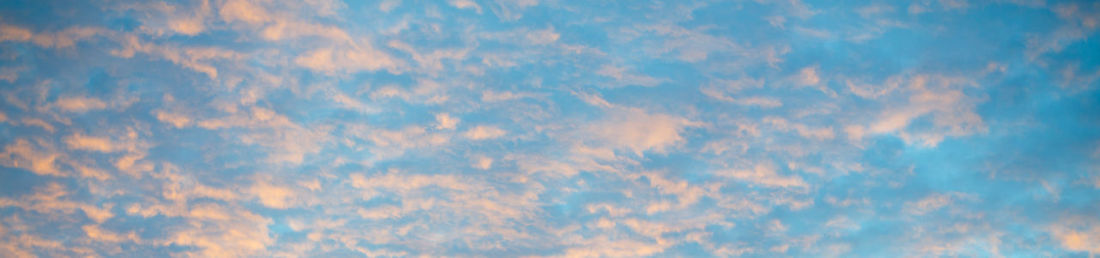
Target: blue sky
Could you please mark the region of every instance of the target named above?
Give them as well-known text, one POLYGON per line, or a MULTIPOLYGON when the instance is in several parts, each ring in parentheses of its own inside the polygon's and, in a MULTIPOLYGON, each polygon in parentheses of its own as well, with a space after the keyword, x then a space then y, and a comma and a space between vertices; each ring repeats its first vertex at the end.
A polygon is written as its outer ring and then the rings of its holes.
POLYGON ((1054 256, 1085 257, 1100 254, 1100 47, 1100 3, 1089 1, 996 0, 842 1, 568 1, 546 0, 361 1, 316 0, 92 1, 11 1, 0 5, 0 256, 276 257, 317 256, 565 256, 572 257, 839 256, 1054 256))

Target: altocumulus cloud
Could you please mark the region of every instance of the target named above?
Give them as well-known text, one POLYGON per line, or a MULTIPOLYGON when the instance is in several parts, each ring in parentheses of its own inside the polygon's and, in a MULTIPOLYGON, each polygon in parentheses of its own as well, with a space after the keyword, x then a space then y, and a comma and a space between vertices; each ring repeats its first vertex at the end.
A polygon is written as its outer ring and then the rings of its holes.
POLYGON ((361 1, 326 0, 52 1, 13 0, 0 2, 0 257, 93 257, 566 256, 570 257, 857 256, 1094 256, 1100 253, 1100 53, 1100 4, 1093 1, 885 1, 874 3, 823 1, 547 1, 543 0, 361 1))

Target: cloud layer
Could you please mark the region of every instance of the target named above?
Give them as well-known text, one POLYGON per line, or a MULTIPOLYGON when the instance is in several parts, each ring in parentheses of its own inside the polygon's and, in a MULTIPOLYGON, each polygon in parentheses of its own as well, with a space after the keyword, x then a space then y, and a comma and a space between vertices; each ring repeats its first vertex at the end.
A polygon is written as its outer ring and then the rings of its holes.
POLYGON ((380 1, 201 0, 146 3, 135 1, 8 1, 0 4, 0 241, 0 256, 172 256, 203 257, 306 256, 655 256, 1086 256, 1100 254, 1100 97, 1099 4, 1089 1, 891 1, 869 4, 826 1, 734 1, 580 2, 532 0, 380 1))

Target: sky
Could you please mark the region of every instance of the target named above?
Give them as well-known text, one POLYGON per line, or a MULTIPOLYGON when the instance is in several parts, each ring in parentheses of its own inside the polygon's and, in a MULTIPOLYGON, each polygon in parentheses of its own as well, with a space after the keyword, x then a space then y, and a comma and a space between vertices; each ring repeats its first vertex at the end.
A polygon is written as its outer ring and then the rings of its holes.
POLYGON ((0 9, 0 257, 366 257, 441 256, 474 257, 882 257, 886 256, 1093 257, 1100 251, 1100 1, 1021 0, 812 1, 808 0, 670 1, 453 0, 445 1, 235 0, 149 1, 5 0, 0 9))

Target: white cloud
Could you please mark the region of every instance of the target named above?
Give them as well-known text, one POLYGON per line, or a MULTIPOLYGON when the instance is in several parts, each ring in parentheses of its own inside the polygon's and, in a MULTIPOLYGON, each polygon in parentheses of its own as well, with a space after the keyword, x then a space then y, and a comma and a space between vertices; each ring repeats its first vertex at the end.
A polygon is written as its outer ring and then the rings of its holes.
POLYGON ((465 137, 472 140, 484 140, 498 138, 503 136, 508 132, 493 126, 486 126, 480 125, 466 131, 463 135, 465 137))
POLYGON ((346 95, 342 93, 334 93, 331 98, 334 102, 340 105, 344 108, 355 111, 363 113, 374 113, 378 111, 371 106, 355 98, 346 95))
POLYGON ((174 4, 163 2, 135 3, 129 3, 121 4, 118 9, 124 11, 133 11, 141 22, 141 31, 152 35, 159 36, 175 34, 194 36, 206 31, 209 25, 209 20, 212 10, 209 1, 196 1, 198 5, 178 4, 174 4))
POLYGON ((143 244, 144 241, 137 236, 136 232, 132 231, 126 234, 120 234, 106 230, 96 225, 86 225, 81 228, 85 233, 87 237, 96 241, 110 243, 129 242, 139 244, 143 244))
POLYGON ((70 196, 70 192, 62 185, 55 183, 51 183, 45 186, 37 188, 33 194, 28 195, 16 200, 0 197, 0 207, 17 207, 24 210, 34 211, 43 214, 73 214, 78 210, 83 212, 86 217, 98 223, 101 223, 115 216, 111 210, 111 204, 105 204, 108 206, 99 206, 70 200, 64 197, 70 196))
POLYGON ((933 193, 919 200, 904 203, 903 210, 906 213, 919 216, 927 214, 952 205, 959 200, 971 200, 975 198, 969 195, 958 193, 933 193))
POLYGON ((118 39, 122 45, 122 49, 110 51, 113 55, 125 58, 131 58, 137 53, 142 53, 167 60, 173 63, 206 75, 213 80, 218 77, 218 68, 212 63, 215 61, 233 61, 243 59, 245 55, 233 51, 215 47, 180 47, 169 45, 162 45, 145 41, 134 35, 128 35, 118 39))
POLYGON ((9 83, 13 83, 20 78, 20 73, 24 72, 28 68, 21 66, 19 67, 0 67, 0 79, 9 83))
POLYGON ((258 25, 273 19, 266 9, 247 0, 230 0, 222 3, 219 7, 218 13, 223 20, 227 22, 242 22, 254 25, 258 25))
POLYGON ((110 139, 101 137, 88 136, 78 133, 65 137, 64 141, 68 147, 72 149, 105 152, 113 152, 128 149, 126 146, 122 146, 118 143, 114 142, 110 139))
POLYGON ((261 180, 256 182, 252 186, 248 188, 247 192, 258 199, 259 199, 261 204, 268 207, 280 209, 285 209, 293 207, 302 193, 294 190, 293 188, 277 185, 267 182, 261 180))
POLYGON ((435 115, 436 123, 435 127, 438 129, 451 130, 455 129, 457 125, 461 120, 457 118, 452 117, 447 113, 439 113, 435 115))
POLYGON ((1100 240, 1100 223, 1093 217, 1074 217, 1060 220, 1059 220, 1047 229, 1057 243, 1062 247, 1072 251, 1087 252, 1091 255, 1100 254, 1100 246, 1096 245, 1100 240))
POLYGON ((744 97, 738 98, 727 96, 715 89, 711 88, 701 88, 700 90, 704 95, 725 102, 727 102, 742 106, 755 106, 763 108, 776 108, 782 106, 782 102, 776 98, 757 96, 744 97))
POLYGON ((169 124, 177 128, 182 128, 190 125, 193 121, 190 117, 183 115, 175 113, 168 112, 163 110, 158 110, 153 112, 154 117, 159 121, 169 124))
POLYGON ((490 7, 492 11, 501 21, 515 21, 521 18, 525 9, 533 6, 538 5, 538 0, 494 0, 490 7))
POLYGON ((328 134, 329 128, 322 126, 308 128, 293 122, 287 117, 272 110, 260 107, 251 107, 247 110, 238 110, 238 106, 230 106, 225 109, 230 114, 219 118, 202 119, 195 123, 197 127, 210 130, 221 130, 239 127, 249 129, 249 131, 240 133, 236 140, 244 144, 264 146, 268 147, 268 161, 275 163, 281 163, 298 164, 304 161, 305 155, 319 152, 323 144, 330 139, 328 134))
POLYGON ((818 84, 822 81, 818 73, 818 69, 815 65, 810 67, 806 67, 800 70, 795 80, 799 85, 804 86, 813 86, 818 84))
POLYGON ((877 120, 861 129, 857 128, 845 128, 853 136, 862 132, 878 134, 895 133, 908 143, 917 143, 924 146, 935 146, 947 136, 963 136, 983 132, 987 130, 982 118, 975 111, 975 105, 980 100, 966 95, 958 88, 971 84, 967 80, 936 76, 916 76, 910 79, 906 92, 908 96, 906 104, 900 105, 885 109, 878 115, 877 120), (918 129, 909 127, 916 119, 931 115, 931 127, 918 129))
POLYGON ((48 48, 67 48, 75 46, 77 42, 84 41, 99 35, 108 34, 108 31, 99 28, 89 27, 72 27, 56 32, 36 33, 25 28, 6 24, 0 24, 0 42, 10 41, 23 42, 30 42, 38 46, 48 48))
POLYGON ((382 11, 385 12, 389 12, 401 4, 401 0, 383 0, 378 4, 378 8, 382 11))
POLYGON ((61 97, 53 104, 63 111, 72 112, 83 112, 102 109, 105 109, 108 105, 107 103, 96 98, 84 97, 61 97))
POLYGON ((527 33, 526 38, 531 44, 538 45, 543 45, 550 44, 556 42, 560 38, 560 34, 556 32, 552 27, 540 30, 531 31, 527 33))
POLYGON ((632 73, 627 68, 611 66, 612 65, 605 65, 595 72, 596 74, 607 77, 614 78, 618 84, 610 85, 611 87, 628 86, 633 85, 650 87, 655 86, 663 82, 664 80, 644 75, 632 73))
POLYGON ((809 186, 802 178, 794 175, 786 176, 778 174, 774 165, 767 163, 760 163, 749 169, 729 169, 716 171, 715 174, 721 176, 728 177, 736 180, 767 187, 792 188, 804 188, 809 186))
POLYGON ((796 131, 801 137, 818 140, 820 141, 833 139, 835 137, 833 128, 827 127, 814 128, 800 123, 794 123, 782 118, 776 117, 764 117, 764 122, 771 125, 776 129, 780 131, 796 131))
POLYGON ((294 59, 294 63, 300 66, 311 70, 329 73, 345 73, 363 71, 374 71, 382 69, 386 69, 392 72, 397 72, 402 65, 401 61, 382 51, 375 49, 371 45, 361 41, 360 43, 353 46, 329 47, 325 47, 314 49, 300 55, 294 59))
POLYGON ((375 144, 379 146, 386 147, 392 146, 404 149, 409 148, 429 146, 444 144, 450 140, 447 136, 439 134, 428 134, 424 128, 420 127, 407 127, 401 130, 374 130, 367 138, 375 144))
POLYGON ((420 70, 425 73, 438 73, 444 69, 444 60, 455 60, 460 61, 466 59, 472 49, 466 48, 438 49, 430 51, 420 51, 407 43, 396 40, 392 40, 387 43, 388 47, 402 51, 410 54, 420 70))
POLYGON ((681 134, 686 128, 701 126, 702 123, 671 115, 656 113, 651 113, 635 108, 617 108, 610 111, 604 121, 594 123, 586 126, 583 130, 584 137, 589 141, 602 143, 617 149, 628 150, 641 157, 643 152, 650 151, 661 153, 665 152, 669 147, 682 142, 684 138, 681 134))
POLYGON ((472 167, 482 170, 487 170, 491 168, 494 161, 493 159, 488 157, 480 156, 481 157, 476 157, 471 160, 472 167))
POLYGON ((0 163, 4 166, 22 168, 40 175, 63 176, 68 175, 60 170, 58 166, 59 159, 63 157, 62 153, 55 152, 51 146, 39 146, 42 142, 38 140, 36 145, 25 139, 16 139, 14 143, 10 144, 4 148, 4 152, 0 156, 0 163))
POLYGON ((503 92, 499 92, 488 90, 482 91, 481 100, 484 102, 499 102, 504 101, 515 100, 525 98, 534 97, 534 94, 525 93, 503 92))
POLYGON ((902 82, 901 77, 894 76, 889 78, 887 81, 877 84, 871 84, 850 80, 845 82, 850 92, 863 98, 874 99, 893 93, 894 91, 898 89, 902 82))
POLYGON ((482 11, 481 6, 479 5, 475 2, 471 0, 451 0, 447 2, 450 4, 450 5, 460 9, 472 9, 476 10, 476 12, 480 14, 482 11))

